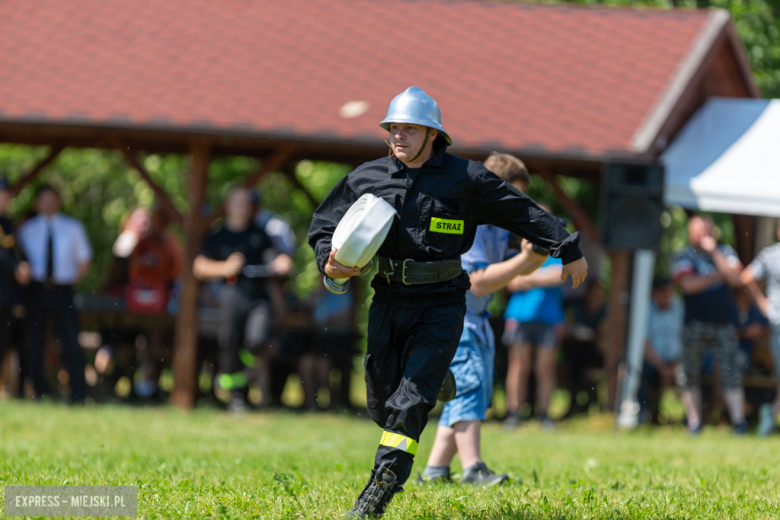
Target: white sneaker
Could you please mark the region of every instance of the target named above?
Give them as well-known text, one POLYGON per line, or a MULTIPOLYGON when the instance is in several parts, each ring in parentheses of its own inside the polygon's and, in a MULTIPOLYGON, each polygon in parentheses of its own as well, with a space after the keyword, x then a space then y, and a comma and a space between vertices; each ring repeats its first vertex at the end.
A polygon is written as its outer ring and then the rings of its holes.
POLYGON ((774 432, 776 428, 776 418, 774 413, 772 404, 766 403, 759 408, 759 417, 758 436, 765 437, 774 432))

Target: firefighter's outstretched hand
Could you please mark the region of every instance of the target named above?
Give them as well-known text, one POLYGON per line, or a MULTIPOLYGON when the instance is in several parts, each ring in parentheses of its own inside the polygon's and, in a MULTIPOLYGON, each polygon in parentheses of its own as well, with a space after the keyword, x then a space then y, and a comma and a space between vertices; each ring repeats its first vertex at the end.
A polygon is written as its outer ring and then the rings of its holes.
POLYGON ((563 266, 561 277, 561 281, 565 283, 568 277, 571 276, 572 280, 572 288, 577 288, 585 279, 587 275, 588 265, 584 257, 563 266))
POLYGON ((325 275, 333 279, 345 278, 349 278, 360 274, 360 269, 356 267, 347 267, 335 260, 335 256, 338 250, 333 249, 330 254, 324 268, 325 275))

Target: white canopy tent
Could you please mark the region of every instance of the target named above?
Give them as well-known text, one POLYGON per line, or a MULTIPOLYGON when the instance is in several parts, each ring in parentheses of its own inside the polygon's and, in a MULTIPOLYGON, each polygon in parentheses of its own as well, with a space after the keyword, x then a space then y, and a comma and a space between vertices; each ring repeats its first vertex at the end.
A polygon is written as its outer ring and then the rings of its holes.
POLYGON ((708 100, 694 115, 660 158, 666 169, 665 204, 700 210, 780 218, 780 100, 770 100, 714 97, 708 100))

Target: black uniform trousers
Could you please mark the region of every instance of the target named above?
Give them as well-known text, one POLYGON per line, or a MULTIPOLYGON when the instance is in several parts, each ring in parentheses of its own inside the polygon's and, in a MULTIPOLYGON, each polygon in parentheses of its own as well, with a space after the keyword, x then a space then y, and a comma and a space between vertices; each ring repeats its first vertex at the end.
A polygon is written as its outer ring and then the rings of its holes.
POLYGON ((48 313, 54 314, 58 339, 60 343, 60 355, 69 373, 70 401, 80 403, 84 401, 86 396, 86 385, 84 371, 85 365, 83 353, 78 343, 78 320, 73 301, 73 290, 71 286, 57 285, 47 288, 41 282, 31 282, 29 292, 29 302, 24 327, 24 358, 27 365, 28 372, 32 377, 36 395, 40 397, 51 393, 44 375, 45 335, 48 313))
POLYGON ((365 360, 365 372, 368 414, 385 432, 375 458, 375 468, 385 461, 391 462, 391 469, 396 474, 399 487, 407 480, 411 473, 414 455, 422 432, 428 420, 428 413, 437 403, 437 396, 457 348, 463 329, 463 321, 466 309, 465 303, 446 303, 417 308, 411 308, 398 304, 384 303, 373 301, 369 313, 367 354, 365 360))

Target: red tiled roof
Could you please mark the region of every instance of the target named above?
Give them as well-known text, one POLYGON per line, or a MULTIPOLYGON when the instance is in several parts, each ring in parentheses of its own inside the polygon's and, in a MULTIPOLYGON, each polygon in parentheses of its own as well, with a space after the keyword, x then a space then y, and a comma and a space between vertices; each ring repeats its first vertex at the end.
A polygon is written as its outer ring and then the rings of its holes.
POLYGON ((357 0, 42 0, 5 0, 0 5, 0 122, 60 123, 171 129, 210 129, 215 132, 368 143, 386 137, 378 126, 392 97, 411 85, 420 86, 437 100, 443 112, 443 122, 458 148, 520 150, 538 147, 549 152, 629 150, 632 137, 647 118, 708 22, 707 11, 634 10, 469 1, 357 0), (357 117, 342 118, 339 109, 349 101, 367 101, 369 110, 357 117))

